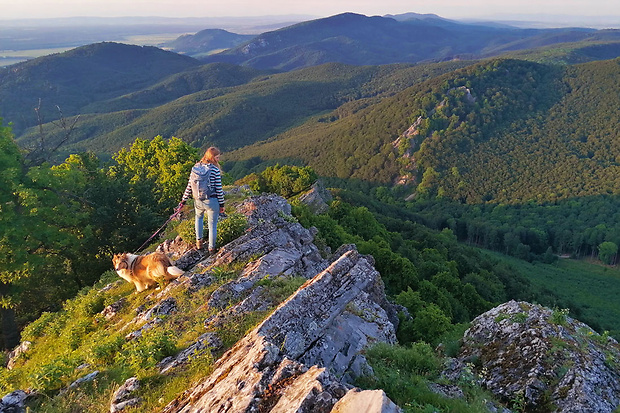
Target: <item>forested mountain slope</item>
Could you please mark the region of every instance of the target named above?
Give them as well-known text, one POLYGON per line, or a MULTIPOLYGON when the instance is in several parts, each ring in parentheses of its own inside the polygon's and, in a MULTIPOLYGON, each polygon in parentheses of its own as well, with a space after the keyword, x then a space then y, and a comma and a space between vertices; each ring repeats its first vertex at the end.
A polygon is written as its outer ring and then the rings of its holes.
MULTIPOLYGON (((303 123, 311 117, 329 112, 350 101, 359 101, 361 105, 366 105, 421 81, 467 65, 462 61, 428 65, 400 65, 355 67, 338 64, 329 64, 288 73, 271 74, 228 64, 211 64, 173 75, 156 84, 130 94, 94 103, 83 109, 92 113, 82 115, 72 134, 66 151, 94 150, 98 153, 109 154, 128 145, 138 137, 150 139, 157 135, 178 137, 197 146, 215 144, 226 150, 241 147, 270 137, 303 123)), ((34 128, 18 139, 23 146, 38 138, 38 131, 34 128)), ((60 139, 63 131, 51 125, 46 125, 45 130, 51 140, 60 139)))
POLYGON ((42 57, 0 69, 0 115, 8 122, 12 122, 15 133, 20 135, 26 127, 37 125, 37 118, 33 111, 41 98, 41 114, 45 123, 58 118, 57 104, 61 109, 65 117, 85 113, 84 108, 94 102, 110 99, 145 88, 170 75, 199 66, 200 62, 187 56, 183 56, 154 47, 141 47, 107 42, 80 47, 66 52, 42 57))
POLYGON ((552 201, 563 198, 617 192, 620 151, 617 126, 620 120, 620 60, 611 60, 566 67, 551 66, 513 60, 498 60, 482 63, 450 73, 415 86, 378 104, 350 114, 341 107, 330 124, 314 120, 269 142, 241 149, 228 157, 239 160, 257 157, 267 160, 290 158, 311 165, 320 175, 347 179, 354 178, 389 186, 398 182, 414 183, 420 193, 443 196, 469 203, 500 202, 552 201))

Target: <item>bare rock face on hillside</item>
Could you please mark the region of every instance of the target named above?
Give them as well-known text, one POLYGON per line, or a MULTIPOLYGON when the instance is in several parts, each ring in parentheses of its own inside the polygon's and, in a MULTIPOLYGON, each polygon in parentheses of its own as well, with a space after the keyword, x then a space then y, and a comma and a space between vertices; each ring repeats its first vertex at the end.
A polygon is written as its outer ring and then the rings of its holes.
MULTIPOLYGON (((278 304, 269 293, 268 283, 295 277, 308 280, 298 290, 276 308, 263 322, 220 357, 210 375, 166 406, 164 412, 330 412, 339 400, 346 396, 337 411, 347 413, 366 405, 373 412, 399 412, 399 408, 388 400, 383 392, 360 392, 351 384, 357 376, 372 371, 364 356, 364 349, 377 342, 396 343, 397 310, 386 298, 382 281, 371 256, 362 256, 353 245, 343 246, 329 258, 322 257, 313 241, 317 230, 304 228, 290 215, 291 209, 286 199, 273 195, 248 197, 236 210, 247 217, 249 228, 241 237, 221 247, 217 254, 209 256, 196 251, 178 239, 159 246, 163 252, 178 256, 176 263, 188 271, 161 291, 153 291, 136 311, 136 317, 120 328, 127 333, 126 340, 134 340, 149 328, 156 328, 169 315, 177 311, 176 302, 171 294, 189 295, 213 284, 218 277, 217 269, 242 264, 242 268, 235 278, 223 284, 210 293, 205 305, 210 314, 204 322, 207 333, 178 353, 163 360, 157 366, 161 374, 172 373, 204 352, 221 347, 223 342, 217 337, 218 327, 235 322, 237 316, 247 313, 267 310, 278 304)), ((123 302, 103 310, 112 317, 123 302)), ((111 409, 123 407, 122 401, 111 405, 111 409)))
POLYGON ((463 373, 464 369, 473 369, 481 384, 509 404, 518 401, 526 411, 565 412, 589 412, 612 413, 620 404, 620 347, 614 339, 598 334, 585 324, 567 317, 566 312, 523 302, 509 301, 477 317, 464 335, 462 351, 458 359, 453 361, 451 368, 444 372, 446 376, 454 378, 463 373))
MULTIPOLYGON (((226 318, 226 312, 242 311, 246 308, 255 309, 262 301, 261 286, 255 287, 257 281, 279 276, 303 275, 310 279, 290 297, 278 306, 272 314, 217 361, 213 373, 167 406, 164 412, 329 412, 353 387, 350 383, 355 377, 370 370, 362 351, 371 344, 379 341, 396 343, 393 309, 385 298, 382 282, 371 258, 361 255, 352 247, 347 248, 329 264, 321 258, 312 242, 313 234, 289 218, 290 206, 281 198, 270 195, 251 198, 239 208, 253 225, 245 235, 221 249, 217 255, 197 264, 196 268, 206 265, 223 264, 259 255, 257 259, 247 264, 240 277, 224 285, 213 293, 209 303, 210 308, 219 308, 232 297, 245 299, 213 318, 226 318)), ((372 411, 399 411, 396 406, 387 402, 385 396, 360 398, 351 394, 350 399, 375 404, 372 411)), ((225 321, 210 319, 208 323, 225 321)))
POLYGON ((329 205, 328 205, 333 199, 331 193, 325 188, 320 180, 318 180, 312 185, 310 190, 303 194, 299 197, 299 201, 303 204, 307 205, 313 213, 318 214, 324 213, 328 211, 329 205))

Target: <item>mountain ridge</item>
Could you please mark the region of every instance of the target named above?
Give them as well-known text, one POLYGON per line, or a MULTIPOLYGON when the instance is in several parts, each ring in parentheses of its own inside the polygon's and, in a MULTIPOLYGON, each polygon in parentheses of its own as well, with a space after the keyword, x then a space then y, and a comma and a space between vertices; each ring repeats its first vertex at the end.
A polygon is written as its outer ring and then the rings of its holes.
POLYGON ((303 22, 274 31, 263 33, 246 43, 229 50, 202 58, 206 62, 220 61, 263 69, 293 70, 332 61, 350 64, 373 64, 412 63, 465 58, 472 59, 496 56, 506 51, 527 49, 536 44, 555 44, 569 41, 620 40, 620 31, 598 31, 594 29, 521 29, 514 27, 502 27, 463 23, 440 18, 435 16, 397 20, 391 17, 369 16, 352 13, 344 13, 325 18, 303 22))

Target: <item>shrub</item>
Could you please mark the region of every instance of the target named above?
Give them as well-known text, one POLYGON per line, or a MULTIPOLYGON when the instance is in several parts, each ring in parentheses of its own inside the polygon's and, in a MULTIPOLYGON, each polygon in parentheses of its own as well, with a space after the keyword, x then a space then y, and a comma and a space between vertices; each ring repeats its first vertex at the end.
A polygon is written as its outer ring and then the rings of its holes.
MULTIPOLYGON (((224 245, 232 241, 242 235, 247 228, 247 220, 244 215, 237 213, 231 213, 225 218, 218 220, 217 237, 216 244, 220 246, 224 245)), ((182 239, 188 242, 192 242, 196 239, 195 226, 195 222, 192 216, 192 219, 187 219, 180 222, 175 228, 177 232, 182 239)), ((204 236, 208 236, 208 233, 205 228, 204 236)), ((206 216, 205 218, 205 227, 206 225, 206 216)))
POLYGON ((549 320, 552 323, 558 325, 566 325, 567 321, 567 317, 569 313, 569 309, 568 308, 564 309, 560 309, 556 308, 554 308, 549 320))
POLYGON ((65 356, 60 356, 52 361, 36 368, 30 376, 30 378, 35 389, 39 391, 46 391, 59 389, 63 384, 64 380, 68 379, 74 371, 76 366, 80 364, 78 361, 65 356))
POLYGON ((113 334, 111 335, 106 335, 98 339, 95 345, 91 348, 87 357, 89 362, 96 364, 112 363, 116 355, 120 350, 125 342, 125 340, 123 336, 119 334, 113 334))
POLYGON ((116 358, 119 362, 128 366, 135 373, 140 372, 153 367, 165 357, 172 355, 176 352, 176 347, 174 338, 171 332, 152 329, 144 332, 141 338, 129 342, 124 345, 116 358))
POLYGON ((237 213, 231 213, 227 218, 223 219, 218 222, 217 239, 217 245, 224 245, 238 238, 244 233, 248 226, 247 219, 244 215, 237 213))
POLYGON ((248 184, 253 191, 258 192, 269 192, 277 194, 287 198, 300 193, 310 187, 316 181, 317 176, 313 169, 309 167, 302 167, 285 165, 281 166, 279 164, 268 168, 259 174, 252 173, 236 183, 239 184, 248 184))
POLYGON ((423 340, 429 343, 434 343, 438 338, 449 330, 451 326, 450 320, 438 306, 432 303, 427 306, 416 313, 413 323, 413 330, 419 335, 418 339, 423 340))
POLYGON ((379 362, 387 367, 409 373, 414 373, 420 375, 428 375, 435 374, 441 366, 441 362, 429 344, 422 342, 417 342, 407 346, 395 346, 384 343, 380 343, 370 348, 367 352, 367 357, 372 365, 379 362))
POLYGON ((25 341, 33 341, 37 338, 43 336, 48 326, 57 315, 57 313, 43 312, 39 318, 26 326, 22 332, 21 339, 25 341))

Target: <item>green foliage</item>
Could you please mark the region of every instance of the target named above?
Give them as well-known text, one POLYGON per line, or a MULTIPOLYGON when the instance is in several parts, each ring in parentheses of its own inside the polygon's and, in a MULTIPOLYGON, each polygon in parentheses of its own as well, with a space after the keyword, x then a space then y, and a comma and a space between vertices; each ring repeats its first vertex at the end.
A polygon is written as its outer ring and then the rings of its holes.
POLYGON ((268 293, 272 301, 276 303, 280 303, 289 297, 299 289, 307 280, 303 277, 293 277, 289 278, 285 277, 279 277, 275 278, 266 278, 260 281, 255 285, 260 286, 264 286, 268 289, 268 293))
POLYGON ((450 320, 438 306, 432 303, 416 312, 413 322, 413 329, 416 333, 418 339, 430 343, 435 343, 437 339, 449 330, 451 325, 450 320))
POLYGON ((141 337, 135 340, 130 341, 123 345, 120 352, 116 356, 116 362, 126 365, 135 373, 139 373, 154 367, 160 360, 177 352, 174 336, 171 331, 162 331, 158 329, 150 329, 142 333, 141 337))
POLYGON ((369 376, 364 376, 356 380, 356 385, 364 389, 383 389, 391 400, 395 402, 407 412, 419 412, 444 411, 464 413, 469 412, 483 412, 488 411, 486 405, 488 398, 480 389, 474 386, 464 389, 467 393, 466 400, 445 398, 429 390, 427 380, 432 380, 437 378, 441 365, 439 358, 435 355, 431 347, 425 343, 414 343, 410 346, 392 346, 385 344, 379 344, 370 348, 367 352, 367 358, 373 370, 373 374, 369 376))
POLYGON ((157 204, 162 204, 169 208, 175 205, 187 185, 187 181, 191 168, 198 159, 197 150, 180 140, 174 137, 167 141, 160 136, 156 136, 153 140, 136 139, 129 150, 122 148, 114 157, 117 164, 113 173, 127 177, 131 185, 139 184, 145 187, 149 187, 153 191, 154 199, 157 204))
POLYGON ((101 365, 112 364, 126 341, 123 335, 117 333, 110 334, 105 331, 103 335, 93 336, 89 339, 93 341, 93 345, 86 357, 88 361, 96 365, 101 365))
POLYGON ((78 364, 78 360, 73 359, 62 355, 61 357, 55 358, 52 362, 41 365, 35 369, 31 376, 31 382, 34 388, 44 391, 50 391, 60 389, 64 381, 73 374, 74 371, 78 364))
POLYGON ((224 219, 218 220, 217 237, 217 245, 223 246, 243 235, 248 226, 247 219, 243 214, 235 213, 231 213, 224 219))
POLYGON ((39 337, 46 333, 44 332, 52 322, 57 315, 56 313, 48 312, 43 312, 39 318, 29 324, 22 330, 21 335, 22 340, 27 341, 35 341, 39 337))
POLYGON ((607 241, 602 243, 598 246, 599 257, 602 262, 606 264, 613 264, 616 258, 618 251, 618 245, 611 241, 607 241))
POLYGON ((311 167, 301 167, 277 164, 274 166, 268 167, 260 173, 250 174, 243 179, 238 181, 238 184, 248 184, 253 191, 259 193, 264 192, 275 193, 287 198, 291 197, 309 188, 316 180, 317 176, 311 167))
POLYGON ((567 321, 567 317, 570 310, 568 308, 562 309, 558 309, 558 307, 554 308, 552 313, 549 319, 550 322, 557 325, 566 325, 567 321))

